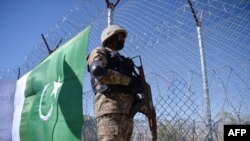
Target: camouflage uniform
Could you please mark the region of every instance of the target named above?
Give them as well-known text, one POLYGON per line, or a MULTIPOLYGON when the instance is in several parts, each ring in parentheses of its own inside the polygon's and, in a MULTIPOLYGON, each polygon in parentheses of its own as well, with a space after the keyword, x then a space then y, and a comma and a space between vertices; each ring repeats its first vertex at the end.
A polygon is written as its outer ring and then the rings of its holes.
MULTIPOLYGON (((94 90, 95 94, 94 108, 97 121, 97 125, 98 135, 99 141, 129 141, 131 137, 133 128, 133 119, 129 118, 128 114, 133 102, 133 96, 130 91, 120 91, 118 90, 113 92, 103 93, 99 91, 103 85, 118 85, 122 86, 127 87, 132 80, 130 76, 124 75, 125 74, 120 72, 112 69, 108 69, 108 71, 106 75, 99 79, 92 76, 92 86, 94 90)), ((104 66, 108 66, 110 62, 109 61, 108 56, 109 52, 108 48, 102 47, 97 47, 89 54, 87 62, 89 66, 93 61, 98 61, 103 62, 104 66)))
POLYGON ((98 135, 99 141, 130 141, 132 135, 133 127, 133 121, 132 119, 127 117, 127 115, 123 114, 108 114, 101 117, 97 118, 97 125, 98 135))

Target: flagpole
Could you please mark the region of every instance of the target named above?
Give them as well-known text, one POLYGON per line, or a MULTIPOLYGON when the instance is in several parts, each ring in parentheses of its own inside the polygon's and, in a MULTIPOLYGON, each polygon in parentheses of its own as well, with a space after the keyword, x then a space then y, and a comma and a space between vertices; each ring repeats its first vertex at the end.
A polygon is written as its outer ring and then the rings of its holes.
POLYGON ((207 122, 206 124, 208 132, 207 141, 212 141, 212 127, 210 103, 209 92, 207 76, 206 64, 205 55, 203 44, 201 28, 201 21, 199 21, 192 6, 192 4, 191 0, 188 0, 192 14, 196 23, 198 39, 198 43, 200 55, 201 66, 202 74, 202 78, 204 93, 205 98, 206 114, 206 118, 207 122))

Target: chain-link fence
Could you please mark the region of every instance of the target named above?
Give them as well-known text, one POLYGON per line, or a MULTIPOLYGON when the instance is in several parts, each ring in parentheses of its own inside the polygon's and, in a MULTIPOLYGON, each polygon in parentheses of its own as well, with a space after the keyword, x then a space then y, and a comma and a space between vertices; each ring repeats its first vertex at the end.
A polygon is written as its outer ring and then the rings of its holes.
POLYGON ((7 68, 9 69, 5 68, 6 69, 2 68, 0 70, 0 79, 3 80, 17 80, 18 78, 19 69, 17 68, 7 68))
MULTIPOLYGON (((201 82, 194 82, 196 75, 191 73, 192 80, 187 81, 175 72, 163 75, 155 74, 148 74, 149 78, 149 83, 154 86, 152 89, 157 116, 158 134, 158 141, 196 141, 207 140, 209 133, 207 126, 207 122, 204 113, 203 93, 195 90, 196 84, 201 82)), ((211 131, 212 135, 212 140, 220 141, 224 141, 223 128, 223 124, 249 124, 250 122, 248 102, 249 102, 249 89, 247 85, 242 85, 242 88, 245 90, 244 95, 239 97, 239 101, 235 101, 236 105, 231 102, 235 99, 229 97, 233 96, 225 92, 221 92, 216 96, 212 95, 211 99, 212 121, 212 127, 211 131), (231 111, 230 109, 234 109, 236 111, 231 111), (222 100, 221 97, 225 97, 222 100)), ((85 123, 83 135, 84 139, 89 141, 96 140, 97 136, 93 111, 93 107, 94 95, 91 90, 84 93, 83 103, 84 113, 89 116, 85 116, 85 123)), ((145 141, 151 141, 151 133, 149 129, 149 124, 147 118, 139 113, 135 116, 134 123, 134 131, 132 140, 145 141)), ((224 82, 212 83, 211 91, 223 91, 224 87, 218 88, 213 85, 219 85, 234 83, 235 78, 230 81, 224 82)), ((220 80, 222 78, 215 78, 219 76, 214 76, 214 79, 220 80)), ((212 75, 218 75, 217 73, 212 75)), ((230 89, 228 86, 226 89, 230 89)))
MULTIPOLYGON (((205 138, 201 136, 197 137, 197 130, 202 128, 197 128, 194 124, 199 117, 197 116, 198 110, 198 106, 195 101, 197 99, 194 93, 183 79, 175 73, 168 74, 173 79, 163 80, 164 77, 156 74, 149 74, 150 77, 154 78, 154 81, 148 82, 152 85, 157 86, 152 91, 157 93, 153 93, 154 100, 157 115, 158 133, 158 140, 191 140, 192 138, 196 140, 201 140, 205 138)), ((85 99, 83 97, 84 108, 84 112, 92 116, 85 116, 85 120, 86 120, 84 128, 85 140, 93 140, 97 137, 93 112, 93 104, 94 94, 90 91, 84 93, 85 99)), ((152 140, 148 122, 147 118, 142 114, 138 113, 135 117, 134 122, 134 129, 133 140, 144 140, 148 141, 152 140)), ((205 130, 202 131, 205 133, 205 130)))
MULTIPOLYGON (((159 141, 195 141, 208 140, 212 134, 212 141, 223 141, 223 125, 228 124, 250 124, 250 57, 250 18, 250 5, 249 1, 240 0, 224 1, 211 0, 197 1, 193 1, 193 7, 202 23, 202 34, 206 63, 209 93, 209 97, 205 96, 203 86, 197 35, 195 24, 190 8, 187 1, 171 0, 167 1, 163 0, 125 0, 123 4, 118 6, 114 13, 114 22, 123 26, 127 29, 129 33, 125 48, 121 53, 131 57, 138 55, 142 56, 146 78, 152 89, 153 100, 156 108, 159 141), (207 121, 206 98, 210 98, 211 121, 207 121)), ((69 14, 64 17, 61 23, 57 24, 54 31, 44 35, 51 47, 55 47, 61 39, 65 42, 79 32, 87 25, 91 22, 91 29, 88 46, 88 52, 95 47, 100 45, 100 37, 102 30, 107 26, 107 11, 102 11, 105 6, 96 1, 79 2, 76 7, 70 10, 69 14), (95 17, 90 20, 85 17, 95 17)), ((82 138, 88 141, 97 140, 93 106, 94 95, 89 87, 89 74, 86 74, 86 80, 84 81, 83 106, 85 125, 84 123, 82 138)), ((6 79, 17 78, 18 74, 21 76, 30 70, 49 54, 42 39, 35 47, 18 69, 9 69, 1 70, 0 77, 6 79)), ((141 114, 137 114, 134 120, 134 131, 132 140, 141 141, 151 139, 147 118, 141 114)))

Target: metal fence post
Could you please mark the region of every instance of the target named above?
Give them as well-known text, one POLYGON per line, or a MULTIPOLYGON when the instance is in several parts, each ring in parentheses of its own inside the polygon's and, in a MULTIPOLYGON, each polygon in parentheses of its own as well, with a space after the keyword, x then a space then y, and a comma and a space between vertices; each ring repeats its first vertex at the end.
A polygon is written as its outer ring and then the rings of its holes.
POLYGON ((204 92, 205 102, 205 106, 206 122, 207 131, 208 129, 207 141, 212 141, 212 127, 210 103, 209 92, 207 76, 206 66, 205 55, 203 44, 201 28, 201 21, 199 21, 192 6, 192 4, 191 0, 188 0, 188 2, 190 6, 191 11, 196 23, 198 39, 198 43, 200 55, 201 66, 202 76, 202 80, 204 92))
POLYGON ((121 0, 116 0, 116 2, 114 3, 108 1, 110 0, 105 0, 108 10, 108 26, 112 25, 113 23, 113 11, 119 2, 121 0))

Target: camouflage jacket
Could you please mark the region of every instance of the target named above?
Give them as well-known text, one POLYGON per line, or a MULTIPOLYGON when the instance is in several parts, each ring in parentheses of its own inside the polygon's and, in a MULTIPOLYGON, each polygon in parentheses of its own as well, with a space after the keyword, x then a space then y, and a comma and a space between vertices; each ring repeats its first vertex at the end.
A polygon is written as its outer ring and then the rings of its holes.
MULTIPOLYGON (((128 114, 133 102, 133 97, 131 93, 127 93, 116 91, 118 92, 108 93, 102 93, 97 91, 95 94, 94 106, 95 110, 96 117, 102 116, 102 115, 106 114, 115 113, 128 114)), ((96 79, 93 75, 91 75, 92 79, 96 84, 101 84, 97 86, 93 89, 99 89, 97 88, 101 85, 118 85, 128 86, 131 81, 131 77, 127 76, 120 72, 109 68, 107 74, 100 79, 96 79)), ((89 55, 87 61, 88 65, 90 65, 93 61, 97 60, 103 62, 105 67, 106 66, 108 65, 107 49, 103 47, 96 47, 89 55)))

